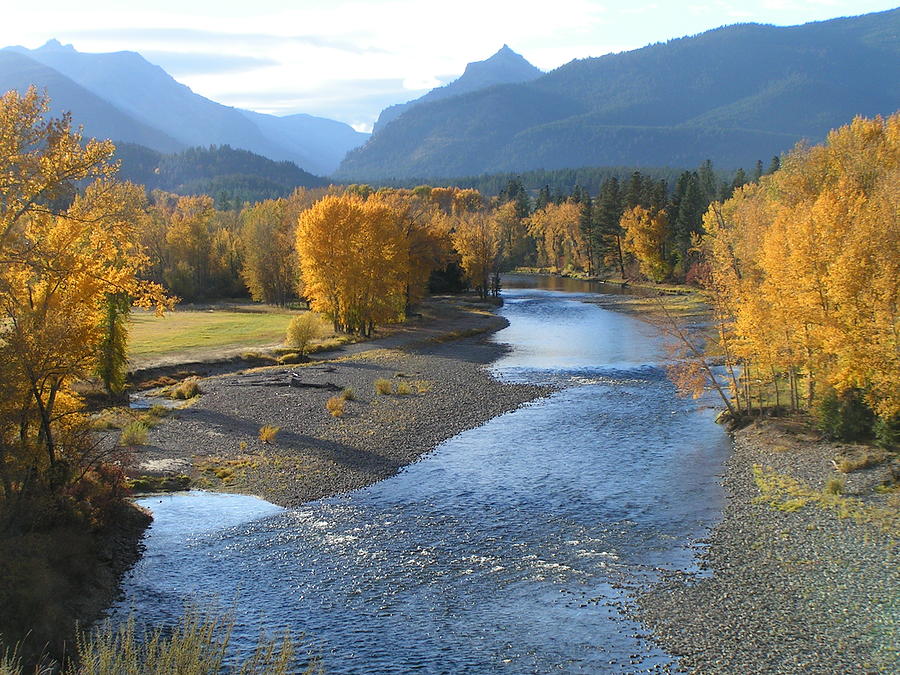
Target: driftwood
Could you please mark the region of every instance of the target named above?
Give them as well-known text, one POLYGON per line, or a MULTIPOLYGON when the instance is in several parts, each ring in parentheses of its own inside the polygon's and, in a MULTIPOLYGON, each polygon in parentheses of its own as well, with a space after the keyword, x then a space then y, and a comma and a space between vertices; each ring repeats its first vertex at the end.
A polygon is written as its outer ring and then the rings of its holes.
POLYGON ((248 379, 243 379, 226 383, 229 386, 281 387, 308 388, 336 391, 341 391, 342 388, 330 382, 324 383, 303 382, 297 374, 292 373, 286 381, 283 377, 276 377, 248 379))

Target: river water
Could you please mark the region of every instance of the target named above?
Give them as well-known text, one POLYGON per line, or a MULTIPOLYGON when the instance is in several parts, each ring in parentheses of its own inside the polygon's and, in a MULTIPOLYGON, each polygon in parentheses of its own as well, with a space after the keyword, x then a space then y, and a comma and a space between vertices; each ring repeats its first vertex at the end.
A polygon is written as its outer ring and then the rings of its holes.
POLYGON ((502 313, 511 323, 494 338, 513 347, 493 368, 497 378, 558 386, 558 392, 455 437, 390 479, 348 495, 285 510, 251 497, 196 492, 141 500, 156 516, 146 538, 146 553, 126 582, 117 613, 133 612, 139 622, 157 623, 177 620, 187 599, 233 610, 236 622, 233 642, 237 650, 247 649, 263 630, 272 633, 287 626, 323 663, 328 673, 473 673, 640 672, 661 667, 672 659, 641 637, 644 629, 624 616, 628 588, 652 581, 663 570, 693 570, 697 553, 696 542, 719 517, 722 496, 717 477, 730 444, 706 402, 678 399, 660 366, 664 350, 645 324, 589 303, 597 287, 567 281, 564 291, 535 288, 541 280, 509 279, 502 313))

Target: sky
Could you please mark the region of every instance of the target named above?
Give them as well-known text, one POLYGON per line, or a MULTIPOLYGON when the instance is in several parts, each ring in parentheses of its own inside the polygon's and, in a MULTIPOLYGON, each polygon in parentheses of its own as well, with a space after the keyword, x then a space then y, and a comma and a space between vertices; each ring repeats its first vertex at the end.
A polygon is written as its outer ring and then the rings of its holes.
POLYGON ((337 119, 367 132, 383 107, 415 98, 460 76, 468 62, 486 59, 505 43, 546 72, 575 59, 628 50, 730 24, 750 22, 789 25, 892 9, 898 0, 689 0, 682 2, 627 0, 323 0, 45 0, 33 3, 4 0, 0 25, 0 46, 19 45, 34 49, 53 37, 84 52, 137 51, 203 96, 225 104, 278 115, 302 112, 337 119))

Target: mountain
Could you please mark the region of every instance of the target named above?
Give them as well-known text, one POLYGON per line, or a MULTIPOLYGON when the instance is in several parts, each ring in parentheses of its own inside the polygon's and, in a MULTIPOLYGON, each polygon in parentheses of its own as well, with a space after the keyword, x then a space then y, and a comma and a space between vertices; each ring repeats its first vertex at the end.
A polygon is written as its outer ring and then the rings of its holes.
POLYGON ((374 126, 373 133, 378 133, 390 122, 398 117, 415 105, 444 99, 500 84, 527 82, 541 76, 543 72, 504 44, 502 48, 487 60, 468 63, 462 76, 445 86, 436 88, 419 98, 405 103, 393 105, 382 111, 374 126))
MULTIPOLYGON (((94 54, 77 52, 71 45, 64 46, 54 39, 33 51, 22 47, 10 47, 0 52, 6 55, 19 54, 43 65, 43 70, 32 69, 30 82, 46 89, 51 98, 58 98, 57 90, 64 81, 67 94, 66 109, 72 110, 75 119, 98 129, 98 135, 142 144, 162 152, 193 146, 227 145, 248 150, 274 160, 292 161, 310 172, 322 174, 331 173, 348 150, 364 142, 367 137, 343 123, 307 115, 276 117, 225 106, 198 95, 137 53, 128 51, 94 54), (100 121, 91 119, 94 99, 102 99, 142 128, 155 129, 158 135, 169 139, 169 143, 160 143, 148 135, 143 141, 116 135, 118 128, 108 130, 100 121), (77 96, 73 84, 93 95, 90 99, 77 96)), ((15 79, 14 72, 0 63, 0 82, 15 79)))
POLYGON ((900 107, 900 9, 878 13, 789 27, 749 24, 734 25, 624 53, 574 61, 530 82, 496 86, 443 100, 416 105, 346 157, 336 176, 355 181, 410 177, 455 176, 546 168, 625 165, 695 166, 708 157, 724 170, 750 165, 784 151, 803 138, 819 142, 829 129, 848 123, 855 115, 891 114, 900 107))
POLYGON ((51 115, 58 117, 65 111, 72 111, 75 123, 83 125, 86 137, 114 138, 118 140, 150 146, 165 152, 171 152, 185 147, 180 142, 156 128, 138 121, 102 98, 97 96, 60 73, 24 55, 11 51, 0 50, 0 93, 15 89, 23 93, 32 84, 37 84, 42 89, 52 92, 51 115))
POLYGON ((176 153, 164 154, 138 144, 120 143, 116 149, 115 159, 121 161, 118 178, 145 185, 148 189, 159 189, 180 194, 207 194, 214 197, 221 203, 240 203, 287 196, 297 187, 323 187, 328 185, 328 181, 311 174, 286 161, 277 162, 250 152, 225 146, 195 147, 176 153))

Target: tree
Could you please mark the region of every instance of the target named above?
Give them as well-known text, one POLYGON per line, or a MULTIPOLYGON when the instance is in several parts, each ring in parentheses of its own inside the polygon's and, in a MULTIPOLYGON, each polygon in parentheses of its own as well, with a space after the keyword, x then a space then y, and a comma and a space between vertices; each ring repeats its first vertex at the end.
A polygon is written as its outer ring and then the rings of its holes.
POLYGON ((463 270, 482 298, 488 297, 492 290, 491 278, 498 274, 502 251, 501 233, 497 221, 486 210, 459 213, 454 222, 453 243, 460 256, 463 270))
POLYGON ((658 283, 664 280, 671 271, 666 252, 665 245, 668 234, 668 219, 665 211, 636 206, 622 214, 621 226, 625 233, 625 250, 634 255, 640 266, 641 274, 658 283))
POLYGON ((745 409, 751 409, 763 383, 773 388, 778 401, 782 382, 792 407, 809 406, 832 391, 837 398, 859 397, 884 421, 900 413, 900 286, 900 148, 900 113, 885 119, 856 119, 849 125, 830 132, 824 145, 811 147, 799 146, 786 156, 777 171, 739 189, 723 204, 712 204, 707 214, 702 249, 710 268, 709 293, 716 309, 717 349, 727 350, 726 361, 744 373, 734 388, 745 409))
POLYGON ((0 166, 6 179, 0 185, 0 377, 0 478, 4 502, 16 494, 25 494, 42 486, 54 493, 70 479, 81 450, 79 400, 71 388, 74 381, 97 370, 109 321, 109 296, 127 296, 140 305, 163 308, 169 303, 159 286, 137 279, 147 262, 138 241, 137 225, 145 201, 141 187, 113 182, 114 167, 108 162, 114 150, 110 142, 84 141, 80 133, 72 130, 70 118, 45 119, 50 102, 32 89, 22 97, 13 90, 0 98, 0 166))
POLYGON ((285 199, 265 201, 245 209, 241 216, 241 241, 243 248, 243 265, 241 274, 254 300, 283 307, 295 293, 299 271, 295 246, 295 232, 298 214, 285 199))
POLYGON ((378 199, 365 200, 355 195, 349 194, 341 196, 326 196, 299 216, 296 245, 304 288, 312 308, 326 315, 333 321, 335 329, 370 336, 377 324, 398 321, 404 318, 408 277, 409 249, 399 214, 378 199))
POLYGON ((581 226, 582 206, 572 201, 565 201, 560 204, 551 203, 532 214, 528 220, 530 234, 536 241, 539 259, 544 265, 561 270, 571 266, 580 269, 588 269, 586 254, 587 250, 581 226))

